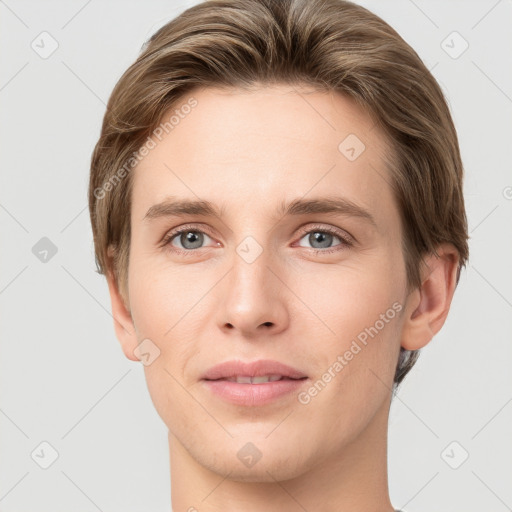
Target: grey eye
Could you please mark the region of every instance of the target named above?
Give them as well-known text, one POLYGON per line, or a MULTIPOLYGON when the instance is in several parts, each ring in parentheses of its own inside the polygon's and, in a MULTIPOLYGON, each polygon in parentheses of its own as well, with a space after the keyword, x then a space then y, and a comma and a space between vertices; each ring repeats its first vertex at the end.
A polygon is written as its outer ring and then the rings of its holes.
POLYGON ((308 242, 311 244, 312 248, 319 249, 329 248, 333 246, 332 244, 334 239, 341 239, 337 236, 327 232, 319 230, 315 230, 305 235, 301 240, 307 237, 308 242))
POLYGON ((180 248, 191 250, 199 248, 203 245, 205 237, 210 238, 206 234, 196 230, 185 230, 175 236, 173 241, 178 240, 182 246, 180 248))

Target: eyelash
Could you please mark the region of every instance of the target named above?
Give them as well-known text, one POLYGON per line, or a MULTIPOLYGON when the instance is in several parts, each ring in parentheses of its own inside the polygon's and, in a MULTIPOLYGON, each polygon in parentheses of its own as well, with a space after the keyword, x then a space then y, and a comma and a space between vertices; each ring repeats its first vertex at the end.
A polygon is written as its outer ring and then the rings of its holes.
MULTIPOLYGON (((302 232, 299 240, 303 238, 304 236, 313 232, 328 233, 333 235, 340 239, 341 243, 333 247, 335 248, 321 249, 309 248, 315 255, 320 254, 328 254, 343 251, 353 246, 354 242, 352 238, 336 229, 328 226, 323 226, 314 226, 305 231, 302 232), (336 249, 339 245, 342 249, 336 249)), ((202 248, 185 250, 170 246, 173 239, 177 236, 185 232, 193 232, 202 233, 207 235, 213 237, 207 230, 205 231, 198 229, 192 225, 193 226, 185 226, 175 231, 173 231, 167 234, 162 241, 162 246, 167 249, 178 254, 188 256, 194 255, 196 251, 202 248)))

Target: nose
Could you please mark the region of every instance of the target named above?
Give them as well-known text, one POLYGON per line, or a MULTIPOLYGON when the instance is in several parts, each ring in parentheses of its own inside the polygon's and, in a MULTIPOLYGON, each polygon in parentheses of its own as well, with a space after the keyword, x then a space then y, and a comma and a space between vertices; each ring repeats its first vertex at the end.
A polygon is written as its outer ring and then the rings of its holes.
POLYGON ((254 261, 234 253, 232 269, 223 283, 221 304, 218 310, 218 319, 219 327, 227 332, 236 331, 245 337, 252 338, 264 335, 276 334, 287 328, 289 320, 287 302, 290 298, 290 292, 284 283, 285 279, 279 276, 279 267, 273 264, 273 260, 268 250, 263 250, 254 261))

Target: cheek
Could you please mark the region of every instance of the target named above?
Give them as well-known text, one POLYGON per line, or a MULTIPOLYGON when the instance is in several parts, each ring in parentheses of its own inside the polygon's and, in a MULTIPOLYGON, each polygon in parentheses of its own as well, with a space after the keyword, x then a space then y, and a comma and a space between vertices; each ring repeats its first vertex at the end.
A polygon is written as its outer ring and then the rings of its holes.
MULTIPOLYGON (((199 293, 198 288, 186 284, 190 281, 175 271, 154 266, 141 266, 133 266, 130 284, 130 292, 133 320, 141 339, 147 338, 153 341, 160 351, 159 356, 149 365, 144 367, 146 382, 151 399, 156 410, 163 421, 172 432, 179 433, 179 416, 175 411, 188 411, 191 407, 191 398, 187 389, 191 382, 184 381, 184 372, 188 362, 192 360, 199 347, 191 341, 198 338, 195 328, 191 326, 191 322, 201 309, 201 304, 195 304, 204 292, 199 293)), ((189 282, 201 284, 199 275, 189 282)))
POLYGON ((385 257, 377 257, 363 265, 357 263, 331 267, 309 272, 301 272, 300 279, 295 279, 294 291, 320 320, 324 321, 325 326, 331 328, 332 337, 349 337, 355 335, 358 329, 363 329, 378 320, 381 314, 385 313, 394 303, 403 299, 403 283, 402 274, 406 270, 398 268, 394 262, 386 261, 385 257))
POLYGON ((326 281, 328 285, 319 294, 318 279, 301 279, 301 296, 311 298, 310 308, 320 317, 321 322, 309 315, 303 326, 304 332, 321 332, 315 354, 315 377, 304 395, 299 398, 309 411, 323 411, 319 416, 308 419, 312 430, 326 431, 325 435, 333 439, 339 439, 359 431, 367 424, 389 395, 399 350, 399 343, 402 321, 400 313, 403 309, 400 278, 394 279, 392 273, 385 272, 385 265, 377 265, 372 273, 369 269, 365 272, 355 268, 332 273, 326 281))
POLYGON ((160 378, 167 382, 171 374, 186 385, 192 383, 185 379, 186 367, 201 348, 196 341, 204 338, 205 321, 211 318, 209 307, 208 292, 213 288, 215 275, 209 278, 204 269, 193 270, 189 267, 186 272, 180 267, 162 264, 154 261, 131 266, 130 292, 133 321, 141 338, 150 338, 160 349, 160 356, 151 366, 157 368, 161 367, 163 373, 145 372, 151 379, 160 378))
POLYGON ((180 319, 186 316, 198 299, 198 294, 204 280, 204 275, 191 275, 189 271, 184 275, 183 270, 178 267, 171 267, 149 258, 147 262, 134 262, 130 264, 130 274, 129 278, 130 298, 134 320, 142 334, 148 337, 152 335, 162 340, 172 336, 174 330, 180 327, 180 319))
POLYGON ((345 375, 338 382, 345 380, 350 375, 358 380, 357 374, 361 374, 361 380, 368 379, 372 382, 377 382, 376 376, 371 376, 371 370, 375 371, 386 383, 394 372, 395 359, 398 355, 401 324, 401 317, 400 313, 403 309, 403 281, 394 263, 382 259, 374 265, 356 266, 330 269, 323 275, 318 273, 301 276, 297 296, 302 297, 314 314, 309 314, 300 321, 305 332, 317 331, 321 340, 320 349, 317 354, 318 362, 317 372, 322 375, 341 357, 342 370, 338 364, 338 375, 345 375))

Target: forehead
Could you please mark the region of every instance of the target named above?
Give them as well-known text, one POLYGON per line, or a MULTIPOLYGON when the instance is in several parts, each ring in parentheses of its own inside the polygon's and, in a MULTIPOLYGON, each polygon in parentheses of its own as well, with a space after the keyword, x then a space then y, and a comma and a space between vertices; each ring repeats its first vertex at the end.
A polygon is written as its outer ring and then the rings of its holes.
POLYGON ((209 88, 196 89, 185 95, 163 117, 159 136, 152 135, 155 145, 134 170, 133 215, 141 220, 149 207, 169 195, 192 199, 203 198, 220 205, 228 203, 239 212, 251 207, 261 208, 306 195, 342 195, 373 210, 376 216, 393 206, 388 172, 383 159, 388 150, 387 140, 369 115, 350 98, 335 92, 322 92, 284 85, 249 90, 209 88))

